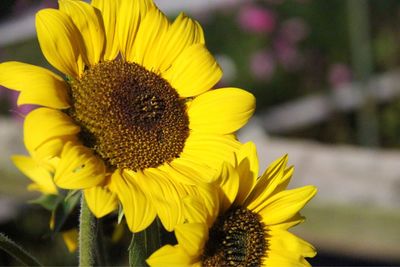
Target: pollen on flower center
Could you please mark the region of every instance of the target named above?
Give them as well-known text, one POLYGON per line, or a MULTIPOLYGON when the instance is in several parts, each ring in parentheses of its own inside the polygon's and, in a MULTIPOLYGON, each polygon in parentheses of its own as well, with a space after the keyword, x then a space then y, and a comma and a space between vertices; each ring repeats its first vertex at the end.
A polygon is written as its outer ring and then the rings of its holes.
POLYGON ((266 233, 264 225, 260 220, 260 216, 244 208, 234 208, 219 217, 216 222, 210 230, 209 238, 206 244, 202 258, 202 263, 204 267, 219 266, 239 266, 243 267, 252 266, 261 266, 262 258, 265 256, 267 247, 266 237, 266 233))
POLYGON ((189 123, 184 100, 180 98, 175 89, 165 80, 156 74, 147 70, 138 64, 116 60, 98 64, 86 70, 80 79, 71 81, 71 91, 73 106, 67 111, 70 115, 82 129, 81 139, 85 145, 93 149, 110 167, 122 168, 128 168, 136 171, 158 166, 180 156, 189 133, 189 123))

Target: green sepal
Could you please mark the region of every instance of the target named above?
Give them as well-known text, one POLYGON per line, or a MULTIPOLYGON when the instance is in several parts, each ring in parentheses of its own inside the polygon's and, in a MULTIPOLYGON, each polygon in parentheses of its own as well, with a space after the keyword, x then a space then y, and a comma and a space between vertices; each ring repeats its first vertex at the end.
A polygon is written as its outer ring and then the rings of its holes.
POLYGON ((76 194, 82 191, 78 190, 70 190, 65 197, 64 201, 70 201, 68 200, 76 194))
POLYGON ((66 222, 68 218, 76 207, 80 200, 81 196, 81 191, 77 191, 79 192, 73 192, 67 195, 57 206, 53 211, 54 225, 54 232, 58 232, 62 229, 66 222))
POLYGON ((33 204, 37 204, 50 211, 52 211, 56 209, 57 205, 59 205, 62 200, 62 196, 58 195, 48 194, 46 195, 42 195, 36 199, 28 201, 28 203, 33 204))

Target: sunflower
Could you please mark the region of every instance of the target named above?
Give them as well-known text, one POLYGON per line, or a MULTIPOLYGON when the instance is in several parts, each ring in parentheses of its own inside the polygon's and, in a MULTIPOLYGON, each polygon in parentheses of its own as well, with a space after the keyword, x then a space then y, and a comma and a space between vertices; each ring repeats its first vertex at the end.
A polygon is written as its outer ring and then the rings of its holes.
POLYGON ((212 224, 207 224, 203 215, 189 217, 187 223, 176 225, 175 234, 178 245, 166 245, 155 252, 146 261, 151 266, 290 266, 310 266, 305 257, 315 257, 315 249, 308 243, 288 232, 289 228, 302 222, 304 218, 298 212, 315 194, 317 189, 313 186, 309 186, 288 190, 286 188, 293 172, 293 167, 286 168, 288 159, 286 155, 271 164, 260 178, 256 179, 258 172, 258 161, 253 143, 246 143, 237 155, 238 163, 235 167, 225 163, 220 176, 220 208, 218 216, 213 220, 212 224))
MULTIPOLYGON (((41 67, 18 62, 7 62, 0 64, 0 85, 20 92, 18 104, 36 104, 42 106, 26 115, 24 126, 24 141, 31 160, 48 169, 56 186, 63 189, 83 190, 88 206, 97 217, 101 217, 113 211, 121 203, 129 227, 134 233, 143 230, 158 216, 167 230, 172 230, 175 224, 183 221, 184 205, 181 200, 188 196, 205 195, 204 204, 212 212, 212 194, 207 185, 223 160, 235 161, 232 152, 238 149, 240 144, 233 134, 246 123, 254 111, 255 100, 252 94, 237 88, 211 89, 220 80, 222 72, 216 61, 206 48, 202 29, 199 23, 181 14, 172 22, 149 0, 94 0, 89 4, 83 1, 59 0, 59 9, 43 9, 36 14, 36 27, 40 47, 46 59, 62 76, 41 67)), ((26 169, 21 162, 18 167, 26 169)))

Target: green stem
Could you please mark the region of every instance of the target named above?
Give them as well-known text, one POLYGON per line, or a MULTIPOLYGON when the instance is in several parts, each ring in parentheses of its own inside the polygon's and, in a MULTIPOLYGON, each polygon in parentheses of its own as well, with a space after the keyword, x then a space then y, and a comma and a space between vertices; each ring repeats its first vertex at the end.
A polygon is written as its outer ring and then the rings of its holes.
POLYGON ((95 234, 96 233, 95 226, 95 219, 90 210, 82 194, 81 203, 80 225, 79 232, 79 266, 83 267, 86 266, 93 266, 94 262, 95 234))
POLYGON ((0 233, 0 249, 3 250, 23 264, 27 266, 42 266, 35 258, 18 245, 7 237, 4 234, 0 233))

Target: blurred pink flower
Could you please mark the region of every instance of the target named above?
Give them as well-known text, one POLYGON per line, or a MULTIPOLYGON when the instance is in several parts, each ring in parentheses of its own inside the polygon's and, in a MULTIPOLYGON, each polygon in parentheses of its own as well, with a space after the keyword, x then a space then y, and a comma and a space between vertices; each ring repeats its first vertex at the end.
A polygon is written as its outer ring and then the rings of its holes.
POLYGON ((291 71, 295 71, 300 67, 302 66, 304 59, 300 54, 296 46, 295 45, 284 38, 280 37, 279 37, 274 40, 273 46, 275 50, 276 56, 279 62, 286 70, 291 71))
POLYGON ((239 24, 243 30, 252 32, 257 33, 265 33, 263 32, 269 33, 273 31, 276 25, 276 18, 275 14, 271 11, 267 9, 253 5, 248 5, 241 8, 239 12, 238 21, 239 24))
POLYGON ((250 61, 250 66, 251 72, 255 78, 256 78, 260 80, 266 81, 270 80, 274 72, 275 68, 275 61, 273 56, 270 52, 263 50, 256 52, 251 56, 250 61))
POLYGON ((329 70, 328 73, 328 81, 330 85, 334 88, 338 87, 344 84, 349 83, 352 79, 352 73, 350 68, 348 65, 341 63, 337 63, 332 65, 331 65, 329 70))
POLYGON ((289 41, 295 43, 299 42, 303 40, 308 36, 309 32, 309 28, 305 21, 301 18, 297 17, 298 18, 292 18, 287 20, 282 23, 280 32, 283 37, 284 38, 289 41))

